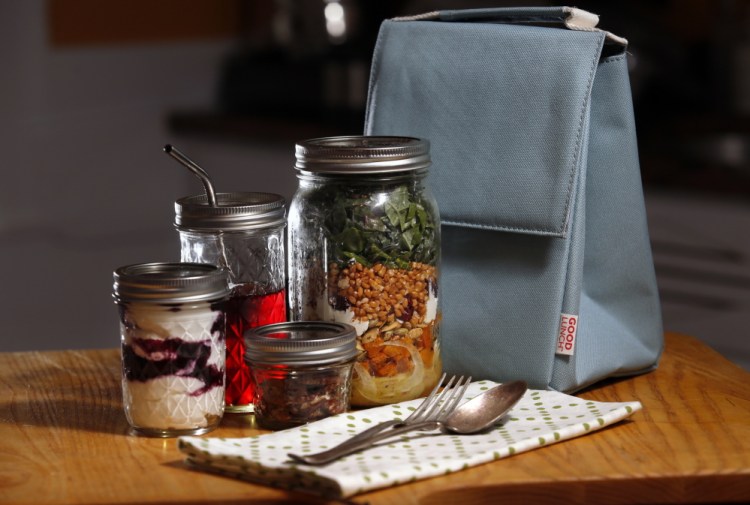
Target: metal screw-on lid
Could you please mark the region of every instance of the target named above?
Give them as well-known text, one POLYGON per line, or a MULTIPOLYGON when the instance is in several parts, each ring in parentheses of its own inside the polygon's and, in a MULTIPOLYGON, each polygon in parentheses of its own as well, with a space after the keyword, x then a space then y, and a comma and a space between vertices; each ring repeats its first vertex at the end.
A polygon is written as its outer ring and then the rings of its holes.
POLYGON ((216 193, 217 206, 210 206, 206 194, 189 196, 178 199, 175 203, 175 226, 180 230, 215 231, 234 231, 267 228, 281 225, 285 223, 285 199, 278 194, 253 192, 236 192, 234 193, 216 193))
POLYGON ((248 330, 245 334, 246 352, 245 357, 248 362, 272 364, 308 365, 328 364, 348 361, 357 356, 356 341, 356 331, 354 327, 343 323, 312 321, 291 322, 272 324, 248 330))
POLYGON ((116 301, 133 301, 159 303, 181 303, 219 300, 229 295, 228 272, 214 265, 197 263, 146 263, 119 267, 114 273, 113 295, 116 301))
POLYGON ((320 138, 302 141, 296 144, 296 169, 305 172, 336 174, 350 174, 355 173, 368 174, 407 171, 426 169, 431 164, 428 140, 409 137, 387 136, 344 136, 320 138))

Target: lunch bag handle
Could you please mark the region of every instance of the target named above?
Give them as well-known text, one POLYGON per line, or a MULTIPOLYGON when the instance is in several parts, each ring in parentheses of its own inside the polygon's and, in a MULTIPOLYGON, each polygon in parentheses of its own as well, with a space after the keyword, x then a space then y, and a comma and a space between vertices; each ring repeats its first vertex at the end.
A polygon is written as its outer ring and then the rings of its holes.
POLYGON ((416 15, 393 18, 394 21, 412 21, 425 20, 436 21, 469 22, 473 21, 506 23, 511 24, 557 24, 576 31, 597 31, 605 33, 607 41, 624 46, 628 44, 628 40, 598 28, 599 16, 593 13, 574 7, 561 6, 563 7, 529 7, 489 8, 434 11, 416 15))

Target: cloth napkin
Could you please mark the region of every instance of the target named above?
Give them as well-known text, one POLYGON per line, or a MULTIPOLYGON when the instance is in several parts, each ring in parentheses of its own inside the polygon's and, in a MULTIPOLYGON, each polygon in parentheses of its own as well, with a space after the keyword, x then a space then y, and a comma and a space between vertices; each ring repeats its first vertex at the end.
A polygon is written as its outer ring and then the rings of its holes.
MULTIPOLYGON (((583 435, 617 422, 641 409, 640 402, 597 402, 585 400, 554 391, 528 390, 512 410, 490 431, 472 435, 458 435, 436 432, 413 432, 391 439, 365 451, 345 457, 328 465, 316 467, 292 462, 286 453, 312 453, 329 448, 376 423, 394 418, 405 419, 422 401, 415 400, 337 415, 299 427, 247 438, 209 438, 189 436, 179 438, 178 447, 187 457, 187 462, 196 468, 271 486, 329 497, 343 498, 367 491, 450 473, 583 435)), ((478 381, 470 385, 465 396, 466 401, 497 384, 490 381, 478 381)))

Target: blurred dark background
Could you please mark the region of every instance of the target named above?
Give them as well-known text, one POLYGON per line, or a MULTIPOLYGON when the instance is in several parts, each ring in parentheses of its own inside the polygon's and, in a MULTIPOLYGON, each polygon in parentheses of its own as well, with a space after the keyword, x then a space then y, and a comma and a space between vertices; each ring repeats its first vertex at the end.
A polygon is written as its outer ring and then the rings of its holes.
MULTIPOLYGON (((198 181, 160 151, 165 142, 177 145, 212 174, 218 191, 255 190, 276 192, 290 198, 297 183, 292 169, 294 141, 304 138, 362 132, 370 58, 382 19, 440 9, 552 4, 543 2, 463 0, 159 0, 19 0, 0 3, 0 60, 4 68, 0 97, 3 181, 0 187, 0 295, 1 351, 117 346, 117 318, 110 299, 112 269, 128 263, 179 259, 179 243, 172 225, 174 199, 202 191, 198 181)), ((574 5, 601 15, 600 27, 628 39, 632 84, 649 221, 667 329, 696 335, 750 370, 750 131, 750 2, 743 0, 633 0, 626 2, 581 1, 574 5)))

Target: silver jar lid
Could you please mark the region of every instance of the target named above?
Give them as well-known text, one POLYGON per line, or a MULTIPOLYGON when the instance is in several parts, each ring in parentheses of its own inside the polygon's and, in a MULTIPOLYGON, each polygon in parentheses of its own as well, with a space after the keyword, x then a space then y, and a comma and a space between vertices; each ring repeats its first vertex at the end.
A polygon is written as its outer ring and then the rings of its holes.
POLYGON ((272 324, 248 330, 245 334, 246 351, 245 359, 250 362, 270 364, 310 365, 321 365, 348 361, 356 357, 359 352, 356 347, 356 331, 354 327, 343 323, 314 321, 298 321, 272 324))
POLYGON ((215 301, 227 297, 230 292, 227 271, 213 265, 198 263, 144 263, 120 267, 114 271, 113 295, 116 301, 132 301, 158 303, 177 303, 215 301))
POLYGON ((203 194, 184 197, 179 199, 175 203, 175 225, 178 230, 217 231, 234 231, 267 228, 281 225, 285 223, 285 201, 283 197, 277 194, 256 192, 235 192, 233 193, 216 193, 217 206, 213 207, 209 205, 207 196, 203 194))
POLYGON ((429 151, 429 144, 428 140, 409 137, 387 136, 344 136, 340 137, 327 137, 302 141, 296 144, 296 159, 295 170, 326 174, 370 174, 418 170, 428 168, 431 162, 429 151))

